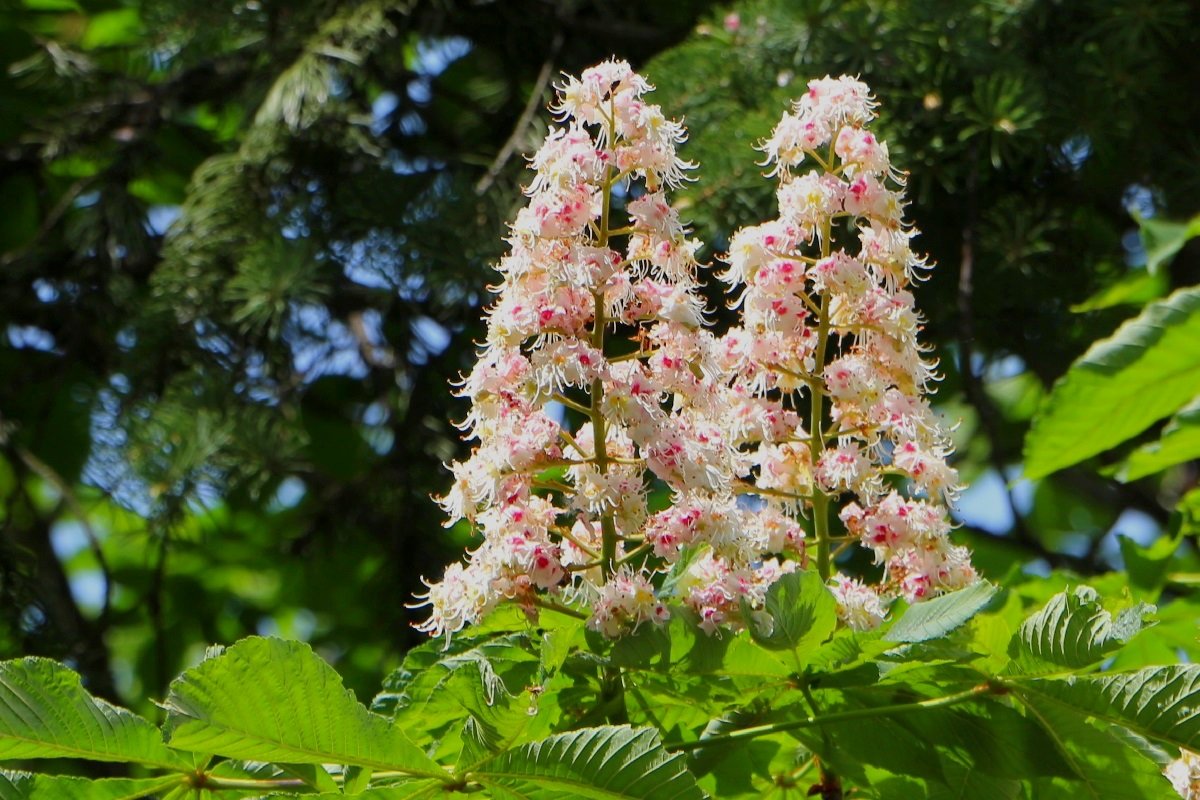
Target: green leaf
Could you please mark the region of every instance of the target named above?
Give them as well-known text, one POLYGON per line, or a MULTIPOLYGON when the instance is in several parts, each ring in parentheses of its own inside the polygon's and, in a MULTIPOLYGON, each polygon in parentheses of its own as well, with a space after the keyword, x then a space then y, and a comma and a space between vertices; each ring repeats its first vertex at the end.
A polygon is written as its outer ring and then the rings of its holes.
MULTIPOLYGON (((947 759, 945 763, 945 778, 943 784, 929 784, 926 800, 1013 800, 1021 796, 1021 781, 1000 779, 947 759)), ((920 795, 909 795, 910 799, 920 795)))
POLYGON ((279 768, 285 775, 299 779, 308 786, 319 792, 338 792, 338 787, 332 776, 321 764, 278 764, 279 768))
POLYGON ((965 623, 987 604, 996 593, 996 587, 985 581, 979 581, 969 587, 913 605, 895 622, 883 637, 886 641, 909 643, 921 642, 940 637, 965 623))
POLYGON ((1124 442, 1200 395, 1200 286, 1181 290, 1147 307, 1138 317, 1122 325, 1112 336, 1097 342, 1057 382, 1043 408, 1035 418, 1025 442, 1025 477, 1032 479, 1043 477, 1124 442))
POLYGON ((369 768, 353 766, 348 766, 345 772, 345 777, 342 792, 347 795, 353 795, 360 794, 367 790, 373 771, 369 768))
POLYGON ((994 403, 1004 419, 1015 422, 1026 422, 1034 416, 1047 393, 1046 389, 1039 378, 1031 372, 1023 372, 1012 376, 986 381, 985 390, 988 396, 994 403))
MULTIPOLYGON (((710 796, 721 798, 741 797, 760 798, 764 796, 766 788, 774 785, 774 774, 793 771, 800 767, 795 758, 802 751, 781 741, 764 738, 741 743, 739 746, 723 748, 710 765, 706 765, 704 778, 700 779, 703 789, 705 782, 712 787, 709 791, 710 796)), ((693 765, 692 771, 699 776, 700 770, 693 765)))
POLYGON ((1139 219, 1140 232, 1146 255, 1146 267, 1148 272, 1155 273, 1177 253, 1190 239, 1200 235, 1200 214, 1190 220, 1182 222, 1154 219, 1139 219))
POLYGON ((31 10, 36 11, 80 11, 81 7, 76 0, 22 0, 22 5, 31 10))
POLYGON ((1070 307, 1071 312, 1080 313, 1101 310, 1123 305, 1143 306, 1150 301, 1160 298, 1170 287, 1165 273, 1154 273, 1139 269, 1094 294, 1086 300, 1070 307))
POLYGON ((450 731, 471 717, 475 718, 475 732, 490 750, 506 743, 506 734, 521 733, 532 720, 524 713, 531 700, 523 693, 524 687, 536 684, 540 662, 534 641, 524 632, 511 634, 457 637, 448 651, 442 642, 432 642, 410 650, 401 667, 385 679, 383 692, 374 699, 373 708, 392 715, 397 725, 422 747, 439 742, 445 755, 453 755, 450 731))
POLYGON ((748 677, 756 680, 790 676, 795 670, 784 659, 756 644, 746 632, 733 633, 727 632, 707 633, 698 627, 697 617, 684 607, 674 613, 669 625, 670 631, 672 670, 686 674, 705 674, 718 673, 725 677, 748 677))
POLYGON ((1137 634, 1143 627, 1145 617, 1155 611, 1155 607, 1142 603, 1122 611, 1115 619, 1101 604, 1098 593, 1090 587, 1082 586, 1071 592, 1062 592, 1052 597, 1045 607, 1025 621, 1017 635, 1021 652, 1027 656, 1023 664, 1026 669, 1035 670, 1045 665, 1073 668, 1088 666, 1101 660, 1137 634))
POLYGON ((36 774, 0 770, 0 800, 133 800, 165 792, 169 788, 184 783, 179 775, 162 777, 137 779, 116 778, 95 780, 80 777, 36 774))
POLYGON ((1158 766, 1109 730, 1090 723, 1084 715, 1059 705, 1034 697, 1018 694, 1029 718, 1036 721, 1054 741, 1054 745, 1072 771, 1072 781, 1048 781, 1038 787, 1035 797, 1092 798, 1099 800, 1144 800, 1173 797, 1172 789, 1161 774, 1158 766))
POLYGON ((183 761, 164 746, 158 729, 149 722, 128 711, 91 696, 83 689, 79 674, 49 659, 25 658, 0 664, 0 759, 80 758, 97 761, 134 762, 172 768, 183 767, 183 761))
POLYGON ((612 664, 627 668, 652 668, 656 666, 665 668, 669 665, 671 652, 671 639, 669 629, 666 625, 648 624, 624 636, 613 643, 609 657, 612 664))
POLYGON ((1200 664, 1149 667, 1127 673, 1093 676, 1072 676, 1068 678, 1027 678, 1015 683, 1023 696, 1036 695, 1108 723, 1122 726, 1146 738, 1193 750, 1200 749, 1200 664))
POLYGON ((1171 518, 1171 527, 1172 532, 1185 536, 1200 534, 1200 489, 1192 489, 1183 496, 1177 503, 1171 518))
POLYGON ((403 732, 383 717, 368 711, 343 686, 339 675, 305 643, 253 637, 238 642, 223 653, 207 659, 175 680, 164 705, 168 715, 164 729, 170 746, 242 759, 307 764, 350 764, 443 779, 446 773, 407 739, 403 732))
POLYGON ((765 608, 773 623, 769 632, 764 631, 757 620, 748 627, 755 642, 770 650, 792 650, 798 653, 815 650, 836 629, 836 601, 816 572, 806 570, 785 575, 767 590, 765 608))
POLYGON ((1157 539, 1147 547, 1143 547, 1131 538, 1124 536, 1117 536, 1129 583, 1135 597, 1151 602, 1157 600, 1166 582, 1166 578, 1173 558, 1180 545, 1180 537, 1168 534, 1157 539))
POLYGON ((504 753, 473 770, 467 777, 490 789, 496 797, 536 800, 568 797, 613 800, 625 798, 644 798, 648 800, 699 800, 703 795, 680 754, 671 754, 663 748, 657 730, 607 726, 558 734, 504 753))
MULTIPOLYGON (((816 754, 820 754, 837 772, 852 777, 867 765, 884 769, 893 774, 940 780, 943 776, 942 763, 930 742, 915 734, 901 717, 880 717, 867 720, 848 720, 829 725, 822 729, 813 728, 796 732, 795 736, 816 754)), ((795 714, 805 714, 805 706, 794 709, 795 714)))
POLYGON ((967 704, 913 715, 902 720, 902 724, 911 731, 910 735, 918 742, 931 744, 952 754, 955 760, 996 778, 1021 780, 1036 776, 1062 776, 1071 774, 1068 767, 1045 731, 1034 722, 1006 705, 989 702, 967 704))
POLYGON ((1153 474, 1180 463, 1200 458, 1200 396, 1179 412, 1166 424, 1158 441, 1143 445, 1134 450, 1115 471, 1115 477, 1122 482, 1132 481, 1153 474))
POLYGON ((90 17, 81 41, 81 47, 87 50, 136 44, 141 38, 143 31, 141 20, 138 12, 134 7, 101 12, 90 17))

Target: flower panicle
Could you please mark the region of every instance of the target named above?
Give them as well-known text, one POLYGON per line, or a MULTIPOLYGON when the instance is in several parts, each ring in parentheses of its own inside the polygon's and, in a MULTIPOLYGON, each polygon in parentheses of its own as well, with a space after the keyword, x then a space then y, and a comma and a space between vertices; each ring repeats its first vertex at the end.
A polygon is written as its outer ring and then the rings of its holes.
POLYGON ((906 220, 903 177, 891 164, 887 145, 869 129, 878 105, 863 82, 845 76, 810 81, 808 90, 782 118, 763 148, 778 180, 779 218, 737 231, 732 238, 722 279, 741 291, 742 325, 727 333, 725 349, 745 395, 786 407, 809 406, 810 432, 803 444, 761 441, 751 455, 759 470, 743 479, 769 496, 784 496, 787 511, 807 515, 831 504, 844 503, 838 515, 847 534, 873 553, 883 575, 875 585, 838 575, 831 576, 844 623, 860 629, 879 625, 888 600, 900 596, 913 603, 976 581, 968 550, 951 543, 949 508, 961 492, 957 472, 947 462, 953 451, 950 435, 931 409, 927 396, 938 375, 918 337, 923 323, 910 288, 929 264, 910 247, 917 232, 906 220))
POLYGON ((720 277, 738 292, 739 325, 714 334, 699 290, 696 241, 669 198, 694 166, 677 155, 687 131, 645 98, 654 88, 623 61, 611 60, 560 81, 551 108, 558 122, 531 160, 526 203, 512 223, 478 362, 456 387, 472 406, 461 426, 474 447, 468 459, 448 465, 454 480, 440 502, 450 524, 469 524, 479 544, 417 598, 431 612, 419 629, 446 637, 478 620, 501 602, 514 602, 531 615, 552 606, 584 614, 590 628, 612 638, 667 619, 681 607, 710 633, 764 621, 765 592, 783 575, 817 565, 836 596, 844 623, 862 629, 880 623, 893 597, 920 600, 974 581, 968 552, 949 543, 947 507, 959 490, 949 439, 925 397, 936 368, 918 339, 922 322, 909 287, 926 264, 909 246, 916 231, 904 220, 904 191, 883 144, 868 129, 877 105, 864 83, 848 77, 813 80, 764 145, 778 181, 779 218, 735 232, 720 277), (872 552, 883 573, 877 585, 828 574, 831 539, 822 519, 834 512, 848 534, 872 552), (664 510, 650 509, 652 488, 667 487, 672 500, 664 510))

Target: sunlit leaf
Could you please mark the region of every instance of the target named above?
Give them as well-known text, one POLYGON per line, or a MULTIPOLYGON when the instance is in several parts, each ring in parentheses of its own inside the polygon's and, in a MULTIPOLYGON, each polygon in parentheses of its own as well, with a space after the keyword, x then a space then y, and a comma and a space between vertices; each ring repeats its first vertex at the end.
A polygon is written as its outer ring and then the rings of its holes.
POLYGON ((432 777, 445 776, 443 770, 410 742, 388 719, 368 711, 343 686, 338 674, 304 643, 254 637, 245 639, 189 670, 174 681, 164 705, 168 715, 164 731, 171 747, 244 759, 309 764, 351 764, 432 777))
POLYGON ((773 650, 791 650, 801 653, 813 650, 831 635, 836 625, 836 602, 818 575, 809 569, 784 575, 768 589, 765 604, 765 610, 771 621, 769 632, 764 623, 756 622, 748 627, 755 642, 773 650))
POLYGON ((657 732, 651 729, 634 729, 627 727, 600 727, 559 734, 505 753, 471 771, 468 777, 482 784, 498 797, 536 800, 569 797, 616 800, 625 798, 699 800, 704 796, 687 770, 684 756, 669 754, 662 746, 657 732))
POLYGON ((1135 319, 1125 323, 1112 336, 1095 343, 1055 386, 1041 412, 1036 416, 1025 443, 1025 476, 1032 479, 1043 477, 1110 448, 1126 440, 1200 396, 1200 288, 1181 289, 1166 299, 1151 305, 1135 319))
POLYGON ((1189 240, 1200 235, 1200 214, 1190 220, 1182 222, 1159 219, 1139 219, 1140 231, 1146 254, 1146 267, 1149 272, 1155 273, 1166 263, 1170 261, 1189 240))
POLYGON ((926 641, 942 636, 965 623, 986 605, 996 593, 996 587, 985 581, 980 581, 968 587, 910 606, 885 634, 884 639, 888 641, 910 643, 926 641))
POLYGON ((1018 685, 1021 693, 1040 697, 1102 721, 1122 726, 1146 738, 1193 750, 1200 749, 1200 665, 1156 666, 1121 674, 1022 679, 1018 685))
POLYGON ((0 770, 0 800, 130 800, 162 794, 174 787, 185 785, 182 777, 177 775, 164 777, 133 779, 117 778, 95 780, 74 776, 47 775, 0 770))
POLYGON ((1200 458, 1200 396, 1169 420, 1158 440, 1141 446, 1132 452, 1115 470, 1115 477, 1122 481, 1132 481, 1161 471, 1177 464, 1200 458))
POLYGON ((149 722, 128 711, 91 696, 82 686, 80 676, 63 665, 41 658, 25 658, 0 663, 0 759, 78 758, 99 761, 144 763, 170 768, 182 766, 183 760, 164 746, 158 729, 149 722))
POLYGON ((1070 592, 1063 592, 1056 595, 1038 612, 1025 621, 1017 634, 1022 654, 1032 658, 1022 663, 1033 670, 1040 664, 1072 668, 1083 667, 1098 662, 1142 630, 1145 618, 1154 612, 1155 607, 1143 603, 1124 610, 1115 617, 1101 605, 1099 594, 1091 587, 1081 586, 1070 592))

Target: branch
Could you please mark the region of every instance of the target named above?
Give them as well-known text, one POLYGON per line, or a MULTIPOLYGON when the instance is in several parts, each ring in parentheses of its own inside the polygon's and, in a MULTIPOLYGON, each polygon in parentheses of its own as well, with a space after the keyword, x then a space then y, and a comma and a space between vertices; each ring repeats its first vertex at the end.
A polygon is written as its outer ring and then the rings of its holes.
POLYGON ((871 719, 881 716, 899 715, 953 705, 974 699, 979 696, 998 691, 990 683, 984 683, 950 695, 913 702, 855 709, 831 713, 821 716, 806 716, 798 719, 746 728, 686 742, 678 741, 665 743, 664 747, 669 750, 693 750, 719 744, 726 744, 791 730, 859 719, 871 719))
POLYGON ((542 98, 549 83, 553 69, 553 65, 563 42, 562 33, 556 33, 550 51, 542 65, 526 104, 511 133, 485 174, 476 184, 475 191, 477 195, 482 195, 490 188, 510 158, 541 105, 542 98))
POLYGON ((100 615, 97 620, 97 625, 101 628, 106 628, 111 606, 111 597, 112 577, 110 568, 97 535, 86 512, 73 489, 57 471, 25 448, 17 444, 14 450, 27 467, 56 488, 62 496, 67 506, 77 518, 104 579, 104 590, 100 615))
POLYGON ((0 152, 0 171, 37 163, 48 157, 58 157, 107 139, 129 142, 152 130, 165 119, 164 109, 171 105, 187 105, 208 100, 228 98, 232 87, 244 82, 258 52, 253 42, 226 54, 203 61, 158 84, 143 83, 71 106, 58 115, 46 118, 44 122, 65 129, 58 136, 53 134, 41 141, 25 139, 0 152))

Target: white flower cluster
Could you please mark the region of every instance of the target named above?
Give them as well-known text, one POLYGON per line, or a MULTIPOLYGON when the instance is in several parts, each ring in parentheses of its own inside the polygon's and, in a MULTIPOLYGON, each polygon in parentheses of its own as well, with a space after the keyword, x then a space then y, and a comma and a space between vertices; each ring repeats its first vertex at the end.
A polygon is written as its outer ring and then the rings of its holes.
POLYGON ((777 416, 807 400, 810 426, 763 439, 754 452, 755 486, 786 509, 821 515, 827 501, 853 495, 839 515, 848 533, 872 551, 885 572, 877 587, 837 575, 833 586, 844 621, 856 628, 872 628, 882 620, 887 599, 900 595, 913 602, 975 581, 968 550, 950 543, 947 506, 959 493, 957 473, 946 462, 952 444, 925 397, 935 375, 918 340, 921 321, 908 286, 926 265, 909 247, 915 232, 903 219, 903 184, 891 164, 887 147, 868 130, 876 105, 866 85, 852 78, 827 78, 810 82, 808 91, 782 119, 764 147, 778 182, 779 219, 737 231, 731 242, 725 281, 745 288, 740 300, 743 324, 726 336, 728 360, 748 396, 773 407, 777 416))
POLYGON ((1200 800, 1200 754, 1187 750, 1180 750, 1180 757, 1172 761, 1164 768, 1163 772, 1177 793, 1186 800, 1200 800))
POLYGON ((419 627, 438 636, 458 631, 503 601, 585 615, 591 628, 611 637, 668 619, 671 600, 688 607, 705 630, 746 625, 745 609, 759 616, 767 588, 783 574, 808 567, 807 552, 818 546, 824 574, 834 540, 826 528, 832 504, 851 494, 840 515, 848 532, 873 551, 885 574, 877 587, 827 574, 845 622, 859 629, 880 623, 893 596, 917 600, 974 580, 967 552, 949 544, 945 504, 957 491, 957 477, 945 460, 950 444, 923 395, 934 374, 917 341, 920 320, 907 287, 923 264, 908 247, 913 231, 902 221, 903 200, 885 146, 866 130, 875 108, 866 86, 849 78, 816 80, 765 146, 779 180, 780 219, 739 231, 732 240, 725 280, 741 287, 741 324, 721 337, 708 330, 696 281, 697 248, 667 197, 692 167, 675 152, 686 131, 643 98, 653 88, 624 62, 608 61, 564 81, 553 108, 560 121, 533 159, 529 199, 512 226, 483 351, 460 390, 473 404, 463 428, 478 443, 468 460, 451 465, 455 483, 441 501, 451 524, 466 519, 483 541, 422 596, 432 613, 419 627), (648 499, 655 484, 670 489, 670 505, 653 510, 648 499), (675 569, 674 598, 664 597, 659 574, 675 569), (858 242, 854 253, 834 246, 847 229, 858 242), (576 424, 559 422, 551 403, 567 409, 576 424))

